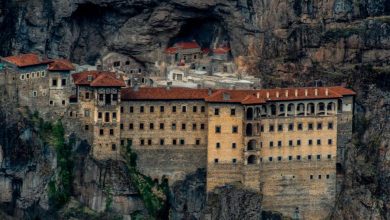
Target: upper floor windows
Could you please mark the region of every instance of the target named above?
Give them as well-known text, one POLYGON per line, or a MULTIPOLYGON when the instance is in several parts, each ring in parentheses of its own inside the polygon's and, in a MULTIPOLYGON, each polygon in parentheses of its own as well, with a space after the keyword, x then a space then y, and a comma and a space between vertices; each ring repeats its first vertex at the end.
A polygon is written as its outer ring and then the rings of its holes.
POLYGON ((231 116, 235 116, 236 114, 236 110, 237 109, 234 108, 230 109, 230 114, 231 116))
POLYGON ((220 109, 219 108, 215 108, 214 111, 214 115, 219 115, 220 113, 220 109))

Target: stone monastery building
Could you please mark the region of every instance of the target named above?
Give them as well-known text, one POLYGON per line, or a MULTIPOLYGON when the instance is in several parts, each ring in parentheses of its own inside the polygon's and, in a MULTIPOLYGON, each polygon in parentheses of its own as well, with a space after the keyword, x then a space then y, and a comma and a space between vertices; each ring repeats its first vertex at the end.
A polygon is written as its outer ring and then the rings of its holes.
POLYGON ((4 93, 22 105, 50 115, 61 115, 68 130, 89 141, 92 147, 92 155, 97 159, 121 159, 121 146, 130 144, 137 153, 139 158, 138 165, 141 172, 157 179, 167 176, 170 182, 184 178, 185 175, 202 168, 207 169, 207 191, 212 191, 215 187, 237 183, 263 194, 262 206, 267 210, 279 211, 287 216, 305 219, 322 219, 328 216, 335 203, 337 177, 342 174, 344 157, 344 148, 352 136, 352 121, 355 92, 340 86, 329 87, 246 90, 205 89, 134 87, 130 88, 112 72, 89 71, 71 74, 73 68, 69 62, 61 60, 40 60, 31 55, 24 55, 35 62, 25 62, 14 57, 2 58, 3 69, 0 74, 1 82, 5 82, 4 93))

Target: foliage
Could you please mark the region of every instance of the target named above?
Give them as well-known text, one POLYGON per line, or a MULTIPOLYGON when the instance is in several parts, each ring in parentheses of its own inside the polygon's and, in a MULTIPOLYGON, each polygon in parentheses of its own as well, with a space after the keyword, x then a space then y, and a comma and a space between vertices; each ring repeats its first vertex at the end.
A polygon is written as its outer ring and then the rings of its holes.
MULTIPOLYGON (((140 173, 137 169, 136 165, 137 165, 136 161, 137 157, 136 153, 132 151, 130 143, 126 147, 124 156, 127 164, 127 166, 132 183, 135 187, 140 195, 149 213, 152 218, 160 219, 164 219, 168 216, 166 212, 168 205, 168 201, 169 191, 168 182, 165 178, 161 184, 156 183, 149 177, 140 173)), ((135 219, 140 218, 140 213, 135 213, 135 219)))
POLYGON ((112 189, 109 187, 108 187, 104 189, 104 191, 107 196, 105 207, 105 210, 106 212, 111 210, 112 208, 113 197, 112 193, 112 189))

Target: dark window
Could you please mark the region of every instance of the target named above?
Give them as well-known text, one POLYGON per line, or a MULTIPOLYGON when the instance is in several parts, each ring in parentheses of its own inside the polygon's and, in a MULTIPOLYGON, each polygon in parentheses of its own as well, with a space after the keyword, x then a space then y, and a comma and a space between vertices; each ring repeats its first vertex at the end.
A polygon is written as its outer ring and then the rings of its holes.
POLYGON ((139 124, 139 129, 142 130, 144 129, 144 124, 142 123, 139 124))
POLYGON ((152 130, 154 129, 154 124, 152 123, 150 123, 149 129, 152 130))
POLYGON ((317 130, 322 130, 322 123, 317 123, 317 130))
POLYGON ((278 131, 283 131, 283 126, 284 125, 280 124, 278 126, 278 131))
POLYGON ((185 144, 185 140, 183 139, 180 140, 180 145, 184 145, 185 144))
POLYGON ((52 86, 57 86, 57 79, 52 79, 52 86))
POLYGON ((143 139, 140 140, 140 144, 141 146, 145 145, 145 140, 143 139))
POLYGON ((327 158, 330 159, 331 159, 332 156, 331 155, 327 155, 327 158))
POLYGON ((334 123, 330 122, 328 124, 328 129, 331 130, 333 129, 333 124, 334 123))
POLYGON ((121 114, 122 113, 124 112, 124 108, 122 106, 120 109, 121 114))
POLYGON ((322 178, 320 174, 318 177, 318 179, 321 179, 322 178))
POLYGON ((102 112, 98 112, 98 119, 102 119, 102 112))
POLYGON ((124 128, 124 126, 121 122, 120 127, 120 129, 123 130, 124 128))
POLYGON ((164 112, 165 110, 164 106, 160 106, 160 112, 164 112))
POLYGON ((204 130, 205 128, 205 124, 201 124, 201 130, 204 130))
POLYGON ((164 123, 160 123, 159 127, 161 131, 162 130, 164 129, 164 123))
POLYGON ((89 125, 85 125, 85 130, 88 131, 89 129, 89 125))
POLYGON ((104 130, 102 129, 100 129, 99 133, 102 137, 104 134, 104 130))
POLYGON ((116 144, 112 144, 112 145, 111 148, 112 146, 112 151, 116 151, 116 144))
POLYGON ((197 111, 197 106, 193 106, 193 112, 196 113, 197 111))
POLYGON ((219 108, 215 108, 214 111, 214 115, 219 115, 219 108))
POLYGON ((112 118, 115 119, 117 118, 117 113, 115 112, 112 113, 112 118))
POLYGON ((272 161, 274 159, 271 157, 269 157, 269 161, 272 161))
POLYGON ((134 111, 134 107, 132 106, 130 106, 129 111, 131 113, 135 112, 134 111))
POLYGON ((129 130, 133 130, 134 128, 133 123, 130 123, 129 126, 129 130))
POLYGON ((110 114, 111 113, 107 112, 105 114, 105 122, 109 122, 110 120, 110 114))
POLYGON ((278 141, 278 147, 281 147, 282 145, 282 141, 278 141))
POLYGON ((148 145, 152 145, 152 140, 150 139, 148 139, 148 145))
POLYGON ((289 161, 290 161, 294 158, 291 156, 288 157, 289 161))
POLYGON ((150 106, 150 113, 153 113, 154 111, 154 106, 150 106))
POLYGON ((313 123, 308 123, 308 130, 313 130, 313 123))
POLYGON ((270 147, 273 147, 273 141, 270 141, 269 144, 270 147))
POLYGON ((144 111, 144 106, 140 106, 140 113, 143 113, 144 111))
POLYGON ((332 139, 328 139, 328 145, 332 145, 332 139))
POLYGON ((85 93, 85 98, 88 99, 90 99, 90 93, 88 92, 85 93))
POLYGON ((317 160, 320 160, 321 159, 321 155, 317 155, 317 160))
POLYGON ((182 112, 185 112, 183 113, 187 112, 187 107, 186 106, 182 106, 182 112))
POLYGON ((312 146, 313 143, 312 140, 308 140, 308 145, 311 146, 312 146))
POLYGON ((172 112, 175 113, 176 111, 176 106, 172 106, 172 112))
POLYGON ((293 141, 291 140, 289 140, 289 145, 290 147, 293 146, 293 141))
POLYGON ((317 145, 321 145, 321 139, 318 139, 317 141, 317 145))
POLYGON ((216 158, 215 160, 214 158, 214 163, 218 163, 219 160, 216 158))
POLYGON ((183 130, 186 130, 186 124, 184 122, 181 126, 182 131, 183 130))
POLYGON ((216 143, 216 148, 219 149, 220 147, 220 143, 218 143, 220 142, 216 143))
POLYGON ((199 145, 200 145, 200 139, 196 139, 196 143, 194 144, 199 145))
POLYGON ((201 112, 204 113, 205 111, 205 106, 201 106, 201 112))
POLYGON ((260 131, 263 132, 264 132, 264 125, 261 125, 260 127, 260 131))
POLYGON ((232 143, 232 148, 235 149, 236 147, 236 143, 232 143))
POLYGON ((118 94, 113 94, 112 97, 113 102, 114 101, 118 101, 118 94))
POLYGON ((99 94, 99 101, 103 101, 104 99, 104 94, 99 94))
POLYGON ((122 138, 120 141, 121 146, 124 146, 125 142, 124 138, 123 140, 122 138))
POLYGON ((292 123, 290 123, 288 127, 289 131, 293 131, 294 129, 294 124, 292 123))
POLYGON ((278 161, 281 161, 282 159, 282 157, 280 156, 278 156, 278 161))
POLYGON ((233 160, 232 158, 232 162, 234 165, 237 161, 238 160, 234 158, 233 160))
POLYGON ((192 130, 197 130, 197 124, 193 123, 195 124, 192 124, 192 130))
POLYGON ((329 173, 327 176, 326 174, 326 179, 329 179, 330 177, 329 173))
POLYGON ((238 133, 238 126, 233 126, 232 129, 232 133, 238 133))
POLYGON ((310 179, 313 179, 313 175, 310 175, 310 179))
POLYGON ((312 155, 308 155, 308 160, 311 160, 312 159, 312 155))
POLYGON ((231 109, 231 113, 230 111, 231 116, 235 116, 236 114, 236 109, 232 108, 234 109, 231 109))
POLYGON ((298 123, 298 130, 303 130, 303 126, 302 123, 298 123))
POLYGON ((297 160, 301 160, 301 156, 299 154, 297 157, 297 160))
POLYGON ((110 129, 110 135, 113 136, 114 134, 114 130, 112 129, 110 129))
POLYGON ((269 132, 273 132, 274 130, 274 125, 270 125, 269 128, 269 132))
POLYGON ((177 145, 177 140, 175 139, 173 139, 172 142, 173 145, 177 145))
POLYGON ((297 146, 301 146, 301 140, 297 140, 297 146))
POLYGON ((172 123, 171 128, 172 126, 172 130, 176 130, 176 123, 172 123))
POLYGON ((215 133, 221 133, 221 126, 215 126, 215 133))

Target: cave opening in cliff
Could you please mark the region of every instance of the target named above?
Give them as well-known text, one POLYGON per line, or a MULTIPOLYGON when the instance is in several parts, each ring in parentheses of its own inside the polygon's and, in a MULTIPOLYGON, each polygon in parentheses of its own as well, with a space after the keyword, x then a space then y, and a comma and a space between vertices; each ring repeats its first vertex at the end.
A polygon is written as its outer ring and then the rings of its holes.
POLYGON ((229 36, 226 30, 218 19, 211 17, 207 17, 203 18, 196 18, 187 20, 181 27, 180 31, 177 35, 170 39, 168 46, 172 46, 174 44, 178 42, 184 42, 195 41, 203 48, 215 48, 221 45, 225 44, 229 44, 229 36))

